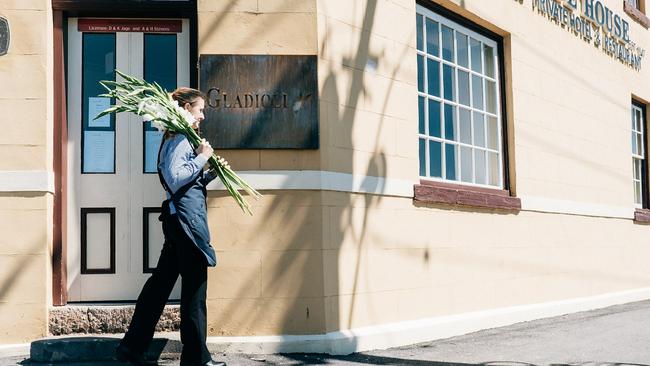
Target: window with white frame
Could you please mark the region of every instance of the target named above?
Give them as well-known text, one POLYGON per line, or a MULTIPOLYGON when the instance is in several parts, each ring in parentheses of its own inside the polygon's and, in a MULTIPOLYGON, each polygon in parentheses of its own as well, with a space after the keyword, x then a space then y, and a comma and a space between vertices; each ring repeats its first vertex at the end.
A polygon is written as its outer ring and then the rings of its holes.
POLYGON ((502 126, 498 48, 497 42, 444 17, 422 6, 417 5, 416 23, 417 27, 417 54, 419 137, 419 176, 424 179, 500 188, 504 188, 501 130, 502 126))
POLYGON ((643 105, 633 102, 631 112, 631 141, 632 149, 633 171, 634 199, 635 205, 640 208, 643 208, 644 204, 644 191, 646 186, 645 171, 644 165, 646 164, 645 153, 646 149, 644 135, 645 123, 644 119, 645 113, 643 105))

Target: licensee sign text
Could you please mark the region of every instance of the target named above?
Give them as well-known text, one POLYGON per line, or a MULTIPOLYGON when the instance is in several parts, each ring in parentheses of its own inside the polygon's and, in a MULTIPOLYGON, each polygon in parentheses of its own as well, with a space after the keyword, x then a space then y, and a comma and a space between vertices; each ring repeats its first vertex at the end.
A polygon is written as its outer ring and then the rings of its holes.
POLYGON ((144 20, 136 19, 80 19, 78 22, 78 31, 83 32, 97 32, 102 33, 125 32, 169 33, 178 33, 182 32, 182 24, 181 20, 166 20, 148 19, 144 20))

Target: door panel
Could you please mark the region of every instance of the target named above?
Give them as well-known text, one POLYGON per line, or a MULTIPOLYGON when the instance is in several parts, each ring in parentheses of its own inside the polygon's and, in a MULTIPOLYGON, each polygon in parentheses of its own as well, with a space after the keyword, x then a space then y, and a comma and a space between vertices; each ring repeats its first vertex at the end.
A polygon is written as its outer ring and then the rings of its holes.
MULTIPOLYGON (((97 97, 104 89, 96 82, 114 77, 113 69, 160 83, 171 92, 177 85, 189 85, 189 21, 182 20, 182 32, 162 34, 135 32, 93 33, 79 31, 76 17, 68 21, 68 222, 68 296, 70 301, 134 301, 156 262, 162 245, 160 223, 156 212, 165 196, 154 169, 161 135, 143 123, 141 118, 132 114, 122 114, 94 121, 92 115, 114 102, 97 97), (104 269, 98 271, 82 269, 82 262, 86 265, 100 266, 104 269), (111 254, 114 258, 114 268, 106 270, 111 254), (106 212, 114 212, 109 221, 106 212), (145 171, 145 158, 149 162, 145 171)), ((171 297, 178 298, 180 293, 178 282, 171 297)))

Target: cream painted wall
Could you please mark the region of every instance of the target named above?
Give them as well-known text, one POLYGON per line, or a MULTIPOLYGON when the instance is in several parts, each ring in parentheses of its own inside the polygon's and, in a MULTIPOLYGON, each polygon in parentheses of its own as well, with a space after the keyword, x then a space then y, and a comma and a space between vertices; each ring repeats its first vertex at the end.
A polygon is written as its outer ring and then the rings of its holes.
POLYGON ((4 233, 0 239, 0 322, 3 326, 0 330, 0 343, 22 343, 47 335, 47 308, 51 301, 50 252, 48 244, 52 242, 51 233, 52 198, 38 193, 0 193, 0 231, 4 233))
POLYGON ((4 1, 0 3, 0 14, 8 19, 11 31, 11 42, 9 52, 0 58, 0 108, 3 112, 0 116, 0 123, 3 127, 3 132, 0 138, 0 156, 12 158, 0 159, 0 170, 44 170, 51 169, 51 157, 52 153, 51 140, 52 93, 51 78, 52 60, 52 19, 49 1, 42 0, 38 1, 4 1))
POLYGON ((211 335, 237 336, 245 335, 308 334, 322 334, 325 328, 324 297, 324 278, 334 275, 324 271, 322 243, 324 239, 323 222, 328 219, 322 215, 321 193, 317 191, 267 191, 261 200, 253 203, 253 217, 244 214, 231 198, 224 193, 210 192, 208 202, 208 216, 213 245, 217 253, 217 267, 209 270, 208 289, 208 326, 211 335))
POLYGON ((417 122, 416 76, 415 27, 415 2, 382 0, 374 1, 318 1, 319 84, 321 89, 321 100, 322 170, 360 174, 417 181, 418 168, 417 153, 417 129, 410 128, 417 122))
POLYGON ((492 309, 570 299, 650 286, 650 273, 645 260, 650 254, 648 239, 649 226, 634 224, 631 220, 542 213, 523 211, 517 214, 505 214, 490 210, 468 209, 449 209, 437 206, 414 206, 410 199, 329 192, 323 194, 324 235, 323 252, 325 276, 325 307, 328 331, 492 309))
MULTIPOLYGON (((0 135, 0 171, 52 171, 52 105, 53 101, 52 84, 52 14, 49 0, 0 1, 0 15, 8 19, 11 32, 11 43, 7 54, 0 57, 0 121, 3 131, 0 135)), ((0 343, 18 343, 47 335, 47 308, 51 301, 51 268, 52 194, 41 192, 1 192, 0 197, 0 231, 4 233, 0 241, 0 325, 0 343)))

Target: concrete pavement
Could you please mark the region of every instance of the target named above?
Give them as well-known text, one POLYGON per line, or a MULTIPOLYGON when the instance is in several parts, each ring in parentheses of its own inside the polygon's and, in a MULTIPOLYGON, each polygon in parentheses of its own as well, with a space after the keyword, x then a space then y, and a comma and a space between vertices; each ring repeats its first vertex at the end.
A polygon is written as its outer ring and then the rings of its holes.
MULTIPOLYGON (((230 365, 349 365, 423 365, 440 366, 463 365, 625 365, 650 365, 650 301, 642 301, 585 312, 517 324, 510 326, 492 329, 452 338, 385 350, 380 350, 344 356, 335 356, 312 354, 250 355, 240 354, 212 355, 216 359, 225 361, 230 365)), ((24 356, 0 358, 0 365, 44 365, 31 363, 24 356)), ((159 365, 178 365, 178 360, 161 360, 159 365)), ((95 365, 120 365, 117 363, 91 363, 95 365)))

